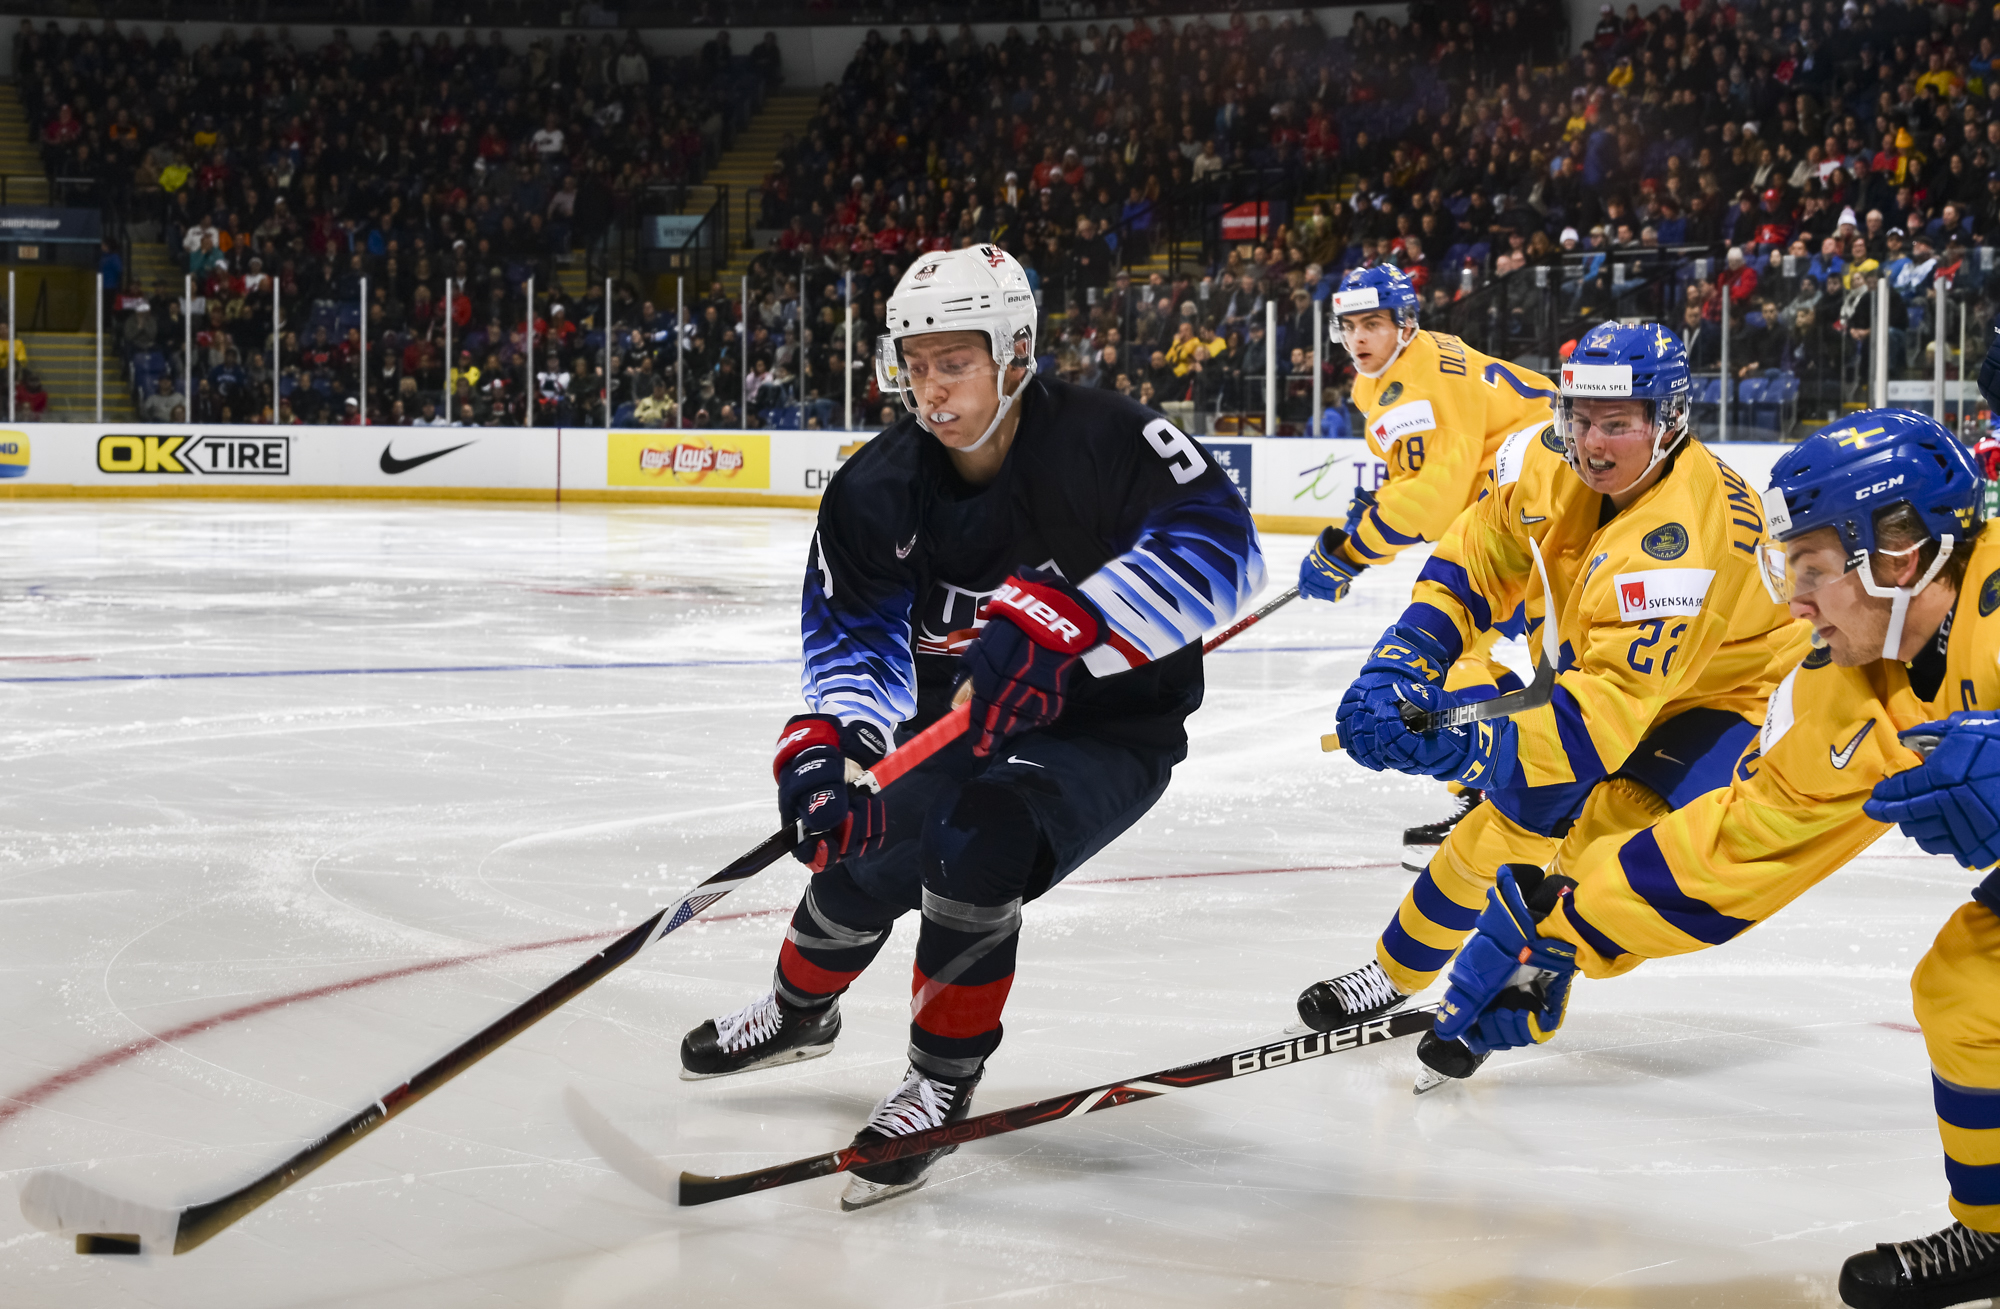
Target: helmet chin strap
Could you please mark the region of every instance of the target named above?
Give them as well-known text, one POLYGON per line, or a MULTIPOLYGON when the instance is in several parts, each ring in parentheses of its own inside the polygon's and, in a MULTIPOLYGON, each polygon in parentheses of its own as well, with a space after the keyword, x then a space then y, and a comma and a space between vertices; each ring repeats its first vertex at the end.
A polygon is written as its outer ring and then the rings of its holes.
MULTIPOLYGON (((996 414, 982 435, 969 446, 953 448, 960 453, 972 453, 982 448, 996 433, 1024 387, 1027 379, 1035 370, 1033 358, 1026 358, 1001 367, 996 372, 996 391, 998 398, 996 414), (1024 371, 1022 382, 1010 395, 1006 387, 1006 373, 1016 366, 1024 371)), ((933 429, 917 403, 912 391, 904 390, 903 395, 905 404, 917 418, 920 426, 935 437, 939 434, 933 429)))
MULTIPOLYGON (((1938 575, 1953 551, 1955 538, 1948 533, 1941 536, 1937 555, 1932 564, 1912 587, 1880 586, 1872 577, 1872 565, 1867 556, 1863 554, 1858 570, 1863 588, 1871 597, 1891 599, 1891 610, 1882 650, 1882 659, 1901 661, 1900 650, 1908 607, 1912 599, 1923 592, 1938 575)), ((1882 553, 1900 556, 1921 548, 1920 544, 1901 551, 1882 553)))
POLYGON ((1350 347, 1346 347, 1343 340, 1343 347, 1347 348, 1357 373, 1361 376, 1373 380, 1379 379, 1392 367, 1403 351, 1413 340, 1420 325, 1413 323, 1408 326, 1408 334, 1404 335, 1400 325, 1398 331, 1398 341, 1395 349, 1380 369, 1373 371, 1364 369, 1350 347))
MULTIPOLYGON (((1656 429, 1652 455, 1647 465, 1637 473, 1626 486, 1608 494, 1615 496, 1625 494, 1645 480, 1686 438, 1690 429, 1685 422, 1673 432, 1671 441, 1663 439, 1669 434, 1660 432, 1656 429)), ((1573 452, 1572 468, 1582 477, 1588 460, 1579 442, 1571 441, 1573 452)))

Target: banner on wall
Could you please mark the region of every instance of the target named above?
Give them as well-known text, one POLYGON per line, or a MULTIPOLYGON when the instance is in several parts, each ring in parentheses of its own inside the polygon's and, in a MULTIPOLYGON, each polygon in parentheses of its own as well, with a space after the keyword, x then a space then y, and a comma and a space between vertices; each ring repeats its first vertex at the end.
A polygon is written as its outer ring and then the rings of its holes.
MULTIPOLYGON (((566 429, 293 427, 112 424, 26 424, 0 431, 0 495, 154 493, 446 497, 755 503, 811 508, 844 464, 865 448, 869 435, 856 433, 566 429)), ((1357 490, 1375 491, 1388 480, 1388 467, 1359 439, 1323 440, 1244 437, 1202 443, 1269 531, 1305 531, 1342 521, 1357 490)), ((1767 484, 1771 466, 1786 446, 1733 443, 1709 447, 1757 489, 1767 484)))

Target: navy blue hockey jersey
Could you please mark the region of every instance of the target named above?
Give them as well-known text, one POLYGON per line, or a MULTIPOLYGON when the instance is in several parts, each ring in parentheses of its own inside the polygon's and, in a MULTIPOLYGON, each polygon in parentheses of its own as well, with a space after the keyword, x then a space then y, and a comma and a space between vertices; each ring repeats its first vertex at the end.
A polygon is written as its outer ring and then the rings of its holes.
POLYGON ((959 478, 941 444, 908 415, 866 444, 828 484, 806 570, 803 599, 803 691, 811 709, 893 731, 904 723, 919 728, 947 710, 959 655, 980 625, 976 610, 1010 574, 1026 568, 1053 568, 1091 597, 1109 619, 1106 639, 1089 654, 1062 726, 1164 744, 1185 739, 1180 723, 1201 700, 1200 636, 1231 619, 1264 582, 1264 565, 1254 524, 1238 492, 1200 446, 1159 415, 1114 392, 1030 377, 1021 399, 1018 432, 996 479, 977 488, 959 478))

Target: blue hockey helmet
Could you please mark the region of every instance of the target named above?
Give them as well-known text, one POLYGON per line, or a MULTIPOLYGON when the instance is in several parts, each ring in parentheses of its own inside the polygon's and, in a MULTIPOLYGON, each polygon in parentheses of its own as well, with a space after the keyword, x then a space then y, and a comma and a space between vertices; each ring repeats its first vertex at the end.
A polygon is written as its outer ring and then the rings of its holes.
POLYGON ((1390 311, 1399 330, 1397 346, 1380 369, 1372 371, 1361 368, 1356 358, 1356 371, 1371 379, 1383 376, 1414 335, 1418 322, 1420 298, 1406 274, 1390 264, 1349 270, 1331 298, 1332 322, 1329 329, 1333 343, 1347 349, 1352 358, 1354 351, 1346 321, 1349 316, 1380 310, 1390 311))
POLYGON ((1974 538, 1983 520, 1984 479, 1971 453, 1942 423, 1915 411, 1883 408, 1863 411, 1818 429, 1778 459, 1763 501, 1771 539, 1786 544, 1822 528, 1833 529, 1839 540, 1838 552, 1768 549, 1762 558, 1767 582, 1780 602, 1799 599, 1850 571, 1857 571, 1868 595, 1892 599, 1892 612, 1882 657, 1898 658, 1907 603, 1937 577, 1957 546, 1974 538), (1908 555, 1932 540, 1939 546, 1931 566, 1909 588, 1880 584, 1872 574, 1871 555, 1908 555), (1876 535, 1886 511, 1907 506, 1927 538, 1892 550, 1883 549, 1876 535))
POLYGON ((1670 330, 1660 323, 1624 324, 1606 321, 1585 333, 1561 368, 1556 427, 1571 466, 1582 476, 1582 458, 1573 406, 1575 401, 1632 399, 1647 402, 1654 446, 1649 462, 1626 488, 1635 485, 1670 455, 1688 433, 1692 381, 1685 348, 1670 330))

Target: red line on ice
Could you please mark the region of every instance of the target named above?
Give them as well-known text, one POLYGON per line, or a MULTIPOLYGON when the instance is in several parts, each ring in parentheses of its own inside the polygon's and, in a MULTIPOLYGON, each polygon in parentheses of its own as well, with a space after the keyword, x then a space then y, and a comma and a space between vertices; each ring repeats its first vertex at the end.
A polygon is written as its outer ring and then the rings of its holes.
MULTIPOLYGON (((342 981, 280 994, 186 1023, 121 1045, 56 1073, 0 1101, 0 1127, 59 1092, 124 1063, 149 1050, 306 1001, 349 992, 390 981, 442 971, 505 956, 618 936, 628 929, 614 929, 499 947, 469 954, 425 961, 342 981)), ((1317 871, 1335 871, 1393 866, 1386 864, 1356 864, 1215 871, 1094 879, 1076 884, 1087 885, 1317 871)), ((791 913, 790 909, 770 908, 702 918, 697 921, 711 923, 791 913)))

